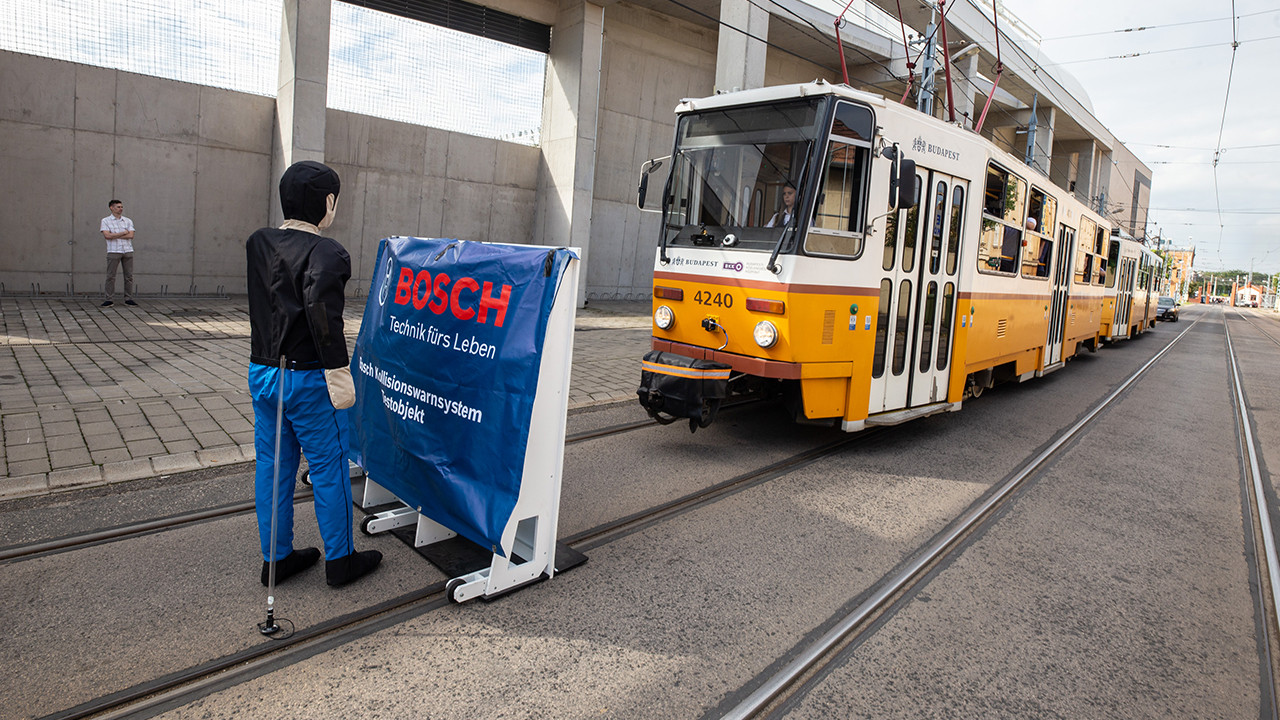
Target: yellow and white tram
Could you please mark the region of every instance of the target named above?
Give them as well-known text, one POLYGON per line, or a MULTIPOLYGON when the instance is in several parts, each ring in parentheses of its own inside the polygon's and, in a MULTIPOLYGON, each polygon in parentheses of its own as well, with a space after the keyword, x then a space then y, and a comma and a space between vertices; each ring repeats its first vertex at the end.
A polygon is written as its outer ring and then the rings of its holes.
POLYGON ((963 400, 1002 380, 1024 380, 1056 370, 1080 350, 1147 329, 1154 313, 1150 289, 1159 259, 1134 240, 1112 235, 1106 220, 981 136, 849 86, 817 82, 722 94, 680 103, 674 151, 670 159, 645 165, 639 200, 643 207, 649 175, 661 166, 671 168, 661 192, 662 222, 653 280, 653 352, 646 355, 639 400, 656 418, 690 418, 691 427, 709 424, 724 393, 775 385, 792 398, 797 419, 837 424, 849 432, 959 408, 963 400))

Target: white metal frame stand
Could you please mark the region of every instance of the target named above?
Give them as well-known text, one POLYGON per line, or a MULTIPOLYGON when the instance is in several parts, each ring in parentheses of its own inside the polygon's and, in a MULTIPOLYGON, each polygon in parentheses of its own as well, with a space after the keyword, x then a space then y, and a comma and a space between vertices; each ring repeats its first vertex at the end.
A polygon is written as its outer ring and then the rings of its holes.
MULTIPOLYGON (((569 259, 551 310, 546 332, 532 413, 519 496, 502 535, 502 555, 495 552, 489 567, 448 580, 446 587, 449 600, 460 603, 479 597, 492 598, 541 579, 554 577, 557 533, 575 311, 580 260, 569 259)), ((415 547, 422 547, 455 537, 457 533, 420 513, 421 509, 404 506, 364 518, 361 529, 370 535, 416 524, 415 547)), ((366 475, 362 507, 367 508, 399 501, 398 497, 366 475)))

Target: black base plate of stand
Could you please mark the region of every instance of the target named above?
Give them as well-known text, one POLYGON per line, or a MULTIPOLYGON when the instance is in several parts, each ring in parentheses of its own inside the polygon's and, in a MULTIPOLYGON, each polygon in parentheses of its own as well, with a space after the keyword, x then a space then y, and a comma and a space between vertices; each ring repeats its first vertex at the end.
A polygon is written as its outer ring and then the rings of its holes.
MULTIPOLYGON (((461 536, 420 547, 415 547, 416 526, 412 525, 389 530, 392 534, 434 565, 449 578, 458 577, 490 567, 493 555, 491 551, 461 536)), ((562 543, 556 543, 555 573, 565 572, 586 562, 586 555, 562 543)), ((515 554, 513 561, 524 562, 523 558, 515 554)))

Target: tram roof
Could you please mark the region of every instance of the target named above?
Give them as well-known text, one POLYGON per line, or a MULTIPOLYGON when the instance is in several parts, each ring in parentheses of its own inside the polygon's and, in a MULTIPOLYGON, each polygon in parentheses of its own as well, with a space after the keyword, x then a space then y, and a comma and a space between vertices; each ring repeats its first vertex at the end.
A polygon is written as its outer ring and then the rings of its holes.
POLYGON ((764 87, 721 94, 700 98, 683 98, 675 110, 679 113, 717 109, 727 107, 774 102, 792 99, 825 95, 837 95, 847 99, 856 100, 883 107, 885 101, 882 96, 857 90, 847 85, 830 83, 822 79, 818 79, 812 82, 764 87))

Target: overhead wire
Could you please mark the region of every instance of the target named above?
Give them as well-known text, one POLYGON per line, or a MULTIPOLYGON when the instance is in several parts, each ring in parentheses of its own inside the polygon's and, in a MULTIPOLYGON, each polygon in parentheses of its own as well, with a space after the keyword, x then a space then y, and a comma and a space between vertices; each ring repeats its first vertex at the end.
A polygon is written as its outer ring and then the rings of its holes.
POLYGON ((1224 96, 1224 102, 1218 137, 1212 165, 1213 171, 1215 202, 1219 210, 1219 251, 1221 247, 1222 235, 1222 227, 1221 206, 1218 175, 1217 170, 1222 151, 1222 140, 1224 133, 1234 67, 1239 44, 1238 37, 1238 18, 1235 18, 1235 0, 1232 0, 1232 51, 1224 96))
MULTIPOLYGON (((1119 34, 1190 25, 1234 20, 1234 17, 1224 17, 1180 22, 1120 29, 1045 38, 1040 39, 1040 43, 1062 40, 1113 34, 1119 34)), ((1276 8, 1242 15, 1238 17, 1244 18, 1276 12, 1280 12, 1280 8, 1276 8)))
MULTIPOLYGON (((1223 43, 1210 43, 1208 44, 1130 53, 1117 55, 1057 62, 1058 65, 1069 65, 1108 60, 1127 59, 1152 55, 1203 49, 1223 47, 1228 46, 1223 43)), ((1237 47, 1242 44, 1259 42, 1280 39, 1280 35, 1276 35, 1241 41, 1233 41, 1230 45, 1234 52, 1237 47)))

